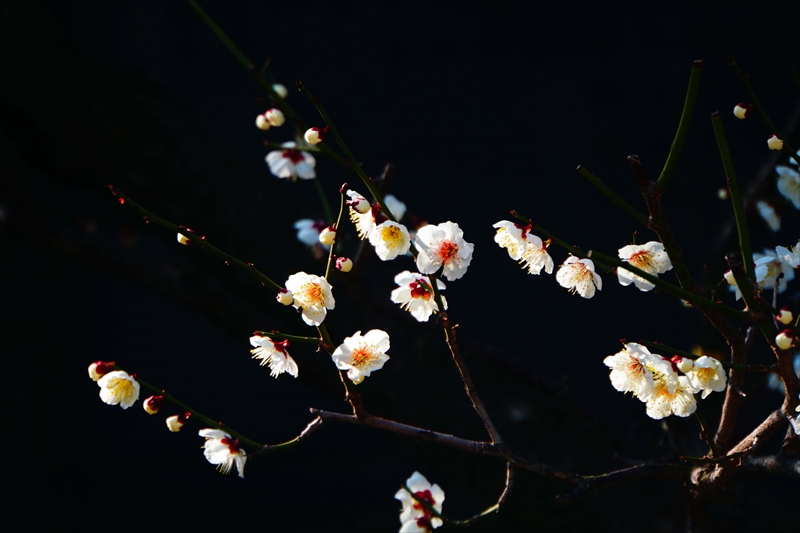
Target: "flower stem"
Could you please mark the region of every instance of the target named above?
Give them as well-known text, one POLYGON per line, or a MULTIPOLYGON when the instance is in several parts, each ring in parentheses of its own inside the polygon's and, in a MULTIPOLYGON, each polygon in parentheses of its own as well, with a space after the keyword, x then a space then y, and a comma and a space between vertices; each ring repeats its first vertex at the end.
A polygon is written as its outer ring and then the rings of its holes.
POLYGON ((256 331, 255 333, 263 337, 268 337, 272 339, 289 340, 292 342, 314 344, 319 344, 322 338, 299 336, 286 334, 273 330, 271 331, 256 331))
POLYGON ((592 173, 580 165, 576 169, 579 174, 584 177, 599 190, 609 198, 612 202, 635 218, 639 222, 646 226, 647 224, 647 216, 643 214, 619 196, 611 189, 606 185, 602 181, 599 177, 592 173))
POLYGON ((711 457, 716 457, 718 454, 713 438, 707 428, 707 425, 699 409, 696 409, 694 413, 700 425, 701 429, 701 435, 703 439, 709 447, 711 453, 711 457))
POLYGON ((752 252, 743 201, 736 176, 731 155, 719 112, 711 113, 711 119, 719 151, 723 164, 737 227, 740 248, 747 276, 751 279, 755 279, 754 267, 752 259, 752 252))
POLYGON ((677 131, 668 155, 667 160, 657 181, 658 186, 665 190, 668 187, 675 169, 688 133, 689 127, 691 123, 698 91, 703 65, 703 60, 695 60, 693 64, 686 96, 677 131))
MULTIPOLYGON (((186 412, 191 413, 192 417, 197 419, 217 429, 224 431, 244 444, 256 450, 260 449, 262 445, 252 440, 224 425, 206 416, 178 400, 172 395, 163 390, 156 387, 142 380, 137 375, 135 379, 141 386, 154 392, 186 412)), ((114 370, 126 371, 114 364, 114 370)))
POLYGON ((730 316, 743 321, 750 321, 750 315, 743 311, 738 310, 723 304, 715 302, 703 297, 673 285, 658 277, 644 271, 628 263, 596 251, 590 250, 587 257, 593 258, 597 257, 599 261, 621 268, 643 278, 657 286, 664 292, 690 302, 694 305, 722 312, 730 316))
POLYGON ((314 184, 321 201, 326 220, 329 224, 333 224, 333 217, 329 202, 328 201, 321 184, 318 179, 314 179, 314 184))
POLYGON ((122 204, 128 205, 143 215, 145 219, 169 230, 174 233, 182 235, 189 239, 192 243, 224 260, 228 264, 236 267, 258 280, 264 285, 268 286, 278 293, 283 288, 249 263, 246 263, 215 247, 205 240, 205 237, 199 237, 190 231, 184 226, 178 226, 148 211, 113 185, 108 185, 111 192, 120 199, 122 204))
MULTIPOLYGON (((334 228, 336 232, 336 237, 330 247, 328 260, 326 265, 325 278, 327 281, 329 275, 336 245, 340 234, 340 224, 344 206, 344 191, 348 183, 344 183, 340 189, 340 206, 338 216, 334 228)), ((327 207, 328 215, 330 218, 330 211, 327 207)), ((318 186, 321 194, 322 192, 321 186, 318 186)))

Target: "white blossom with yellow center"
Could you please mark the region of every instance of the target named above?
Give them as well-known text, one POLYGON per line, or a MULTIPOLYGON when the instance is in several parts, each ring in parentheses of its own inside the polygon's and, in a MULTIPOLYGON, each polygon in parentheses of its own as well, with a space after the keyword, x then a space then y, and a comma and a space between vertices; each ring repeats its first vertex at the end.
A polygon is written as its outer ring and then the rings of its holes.
POLYGON ((552 258, 546 251, 550 241, 545 244, 540 237, 528 233, 526 239, 526 245, 525 250, 519 262, 523 264, 523 268, 527 268, 529 273, 535 275, 539 275, 543 268, 547 274, 552 274, 554 266, 554 262, 552 258))
POLYGON ((390 347, 389 335, 385 331, 374 329, 362 336, 360 330, 351 337, 345 338, 343 343, 332 353, 332 358, 339 370, 348 370, 348 378, 355 384, 359 384, 374 371, 381 369, 389 357, 386 353, 390 347))
POLYGON ((526 235, 523 228, 512 222, 503 220, 498 222, 493 225, 497 230, 494 240, 500 247, 506 249, 512 259, 517 261, 521 260, 526 250, 527 244, 526 235))
POLYGON ((695 360, 692 369, 686 375, 696 392, 702 391, 701 398, 705 399, 712 391, 717 392, 725 391, 727 380, 726 373, 721 363, 716 359, 704 355, 695 360))
POLYGON ((410 248, 411 240, 407 229, 404 225, 388 220, 373 228, 368 235, 370 243, 374 246, 376 253, 380 259, 384 261, 391 260, 402 254, 405 254, 410 248))
MULTIPOLYGON (((628 245, 618 250, 620 259, 654 276, 667 272, 673 268, 668 255, 661 242, 651 241, 643 245, 628 245)), ((627 286, 632 283, 642 291, 651 291, 656 285, 620 267, 617 269, 618 279, 621 285, 627 286)))
MULTIPOLYGON (((422 323, 428 321, 431 315, 439 311, 438 306, 433 295, 430 279, 426 276, 405 270, 394 277, 394 281, 399 286, 392 291, 391 298, 392 302, 401 304, 401 308, 409 311, 414 318, 422 323)), ((439 292, 445 290, 445 284, 440 280, 436 279, 439 292)), ((445 297, 440 295, 445 311, 448 305, 445 297)))
POLYGON ((611 369, 610 378, 612 386, 617 390, 624 393, 631 392, 643 402, 654 388, 653 372, 648 367, 648 362, 652 368, 661 365, 645 346, 635 343, 627 343, 621 351, 614 355, 606 357, 603 362, 611 369))
POLYGON ((672 414, 681 417, 688 417, 696 411, 697 406, 693 388, 686 376, 680 376, 676 387, 671 390, 668 382, 664 379, 656 379, 653 390, 646 400, 646 411, 648 416, 655 419, 661 419, 672 414))
POLYGON ((349 210, 349 215, 351 220, 356 227, 359 238, 366 239, 376 224, 375 215, 369 202, 361 194, 349 189, 346 193, 349 198, 347 202, 349 210))
POLYGON ((113 371, 106 374, 96 382, 100 388, 100 397, 103 402, 110 405, 115 405, 119 404, 123 409, 126 409, 134 404, 139 397, 140 389, 139 383, 131 376, 123 371, 113 371))
POLYGON ((589 299, 595 295, 595 290, 602 290, 602 280, 595 271, 594 263, 589 259, 580 259, 574 256, 570 256, 561 266, 556 275, 557 282, 563 287, 568 289, 573 294, 577 293, 584 298, 589 299))
POLYGON ((432 274, 442 268, 442 275, 449 281, 457 280, 464 275, 472 259, 474 245, 464 240, 462 231, 457 224, 449 221, 436 225, 426 225, 418 230, 415 239, 415 245, 419 253, 416 259, 417 270, 424 274, 432 274))
POLYGON ((303 322, 311 326, 320 326, 325 319, 328 309, 334 309, 335 301, 332 295, 332 287, 325 278, 303 272, 299 272, 290 276, 285 283, 285 288, 293 294, 293 306, 297 309, 301 309, 303 322))

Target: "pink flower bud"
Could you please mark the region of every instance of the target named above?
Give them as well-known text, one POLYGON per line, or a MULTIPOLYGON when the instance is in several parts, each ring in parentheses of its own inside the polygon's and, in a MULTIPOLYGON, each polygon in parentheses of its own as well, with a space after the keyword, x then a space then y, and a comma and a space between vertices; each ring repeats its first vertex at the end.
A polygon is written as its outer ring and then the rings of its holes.
POLYGON ((286 289, 281 289, 277 296, 277 301, 283 305, 288 306, 292 304, 294 300, 292 293, 286 289))
POLYGON ((270 108, 264 115, 269 122, 270 126, 279 127, 285 123, 285 117, 283 113, 280 109, 274 108, 270 108))
POLYGON ((178 432, 185 425, 187 421, 191 416, 191 412, 187 412, 183 414, 170 416, 166 420, 166 424, 168 428, 171 432, 178 432))
POLYGON ((781 309, 776 317, 778 321, 785 325, 790 324, 794 319, 793 314, 788 307, 783 307, 781 309))
POLYGON ((270 129, 271 125, 267 118, 264 114, 259 114, 256 118, 255 123, 258 129, 265 131, 270 129))
POLYGON ((352 260, 346 257, 342 256, 341 257, 337 257, 336 262, 336 268, 340 271, 344 272, 348 272, 352 269, 353 265, 352 260))
POLYGON ((143 405, 144 410, 149 414, 153 415, 157 413, 161 407, 164 401, 164 397, 160 395, 153 395, 144 400, 143 405))
POLYGON ((327 127, 321 129, 317 127, 312 127, 307 130, 304 135, 304 139, 310 144, 315 145, 322 141, 328 131, 327 127))
POLYGON ((115 364, 115 362, 109 362, 97 361, 88 366, 88 371, 89 377, 96 382, 104 375, 112 371, 115 364))
POLYGON ((775 339, 776 344, 780 350, 787 350, 791 348, 795 337, 794 332, 790 329, 786 329, 778 334, 775 339))
POLYGON ((336 230, 332 226, 328 226, 321 231, 319 236, 319 240, 323 245, 330 246, 335 243, 336 237, 336 230))
POLYGON ((770 150, 782 150, 784 142, 780 138, 773 134, 768 140, 767 143, 770 150))

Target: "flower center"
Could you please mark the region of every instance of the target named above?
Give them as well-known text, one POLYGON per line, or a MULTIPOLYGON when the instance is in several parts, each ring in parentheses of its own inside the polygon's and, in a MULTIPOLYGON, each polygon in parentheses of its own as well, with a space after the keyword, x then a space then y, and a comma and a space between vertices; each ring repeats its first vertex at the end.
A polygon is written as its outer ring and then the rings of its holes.
POLYGON ((645 369, 641 362, 637 359, 635 357, 629 356, 630 361, 628 365, 628 373, 634 377, 638 377, 645 373, 645 369))
POLYGON ((381 239, 388 248, 394 248, 402 246, 403 242, 403 235, 401 230, 398 226, 388 225, 381 229, 381 239))
POLYGON ((119 377, 110 379, 107 387, 111 392, 115 399, 123 399, 129 397, 134 391, 134 387, 132 381, 119 377))
POLYGON ((441 259, 443 263, 446 263, 456 255, 458 251, 458 244, 448 241, 443 241, 436 252, 436 255, 441 259))
MULTIPOLYGON (((308 307, 317 308, 324 307, 324 294, 322 289, 317 284, 309 282, 301 286, 300 297, 302 307, 308 307)), ((296 295, 294 299, 298 299, 296 295)))
POLYGON ((240 444, 238 439, 230 439, 226 437, 226 438, 221 439, 221 443, 227 446, 231 454, 238 454, 240 450, 240 444))
POLYGON ((642 270, 649 272, 653 270, 652 259, 652 254, 647 251, 643 250, 635 253, 630 257, 629 262, 631 264, 642 270))
MULTIPOLYGON (((436 503, 435 502, 429 489, 424 491, 419 491, 415 493, 416 497, 432 506, 436 503)), ((419 501, 415 500, 413 507, 419 510, 423 510, 426 514, 426 515, 430 513, 419 501)))
POLYGON ((716 374, 715 369, 711 368, 698 368, 696 375, 699 381, 704 382, 709 382, 714 376, 716 374))
POLYGON ((292 149, 288 149, 283 152, 282 157, 289 159, 292 163, 296 164, 300 162, 304 161, 304 156, 300 151, 292 149))
POLYGON ((368 365, 372 361, 373 357, 372 351, 371 351, 369 346, 365 345, 361 345, 352 352, 351 361, 351 365, 356 368, 368 365))
POLYGON ((503 248, 507 249, 512 256, 517 254, 519 249, 517 241, 508 231, 506 228, 501 228, 498 230, 499 240, 500 240, 499 245, 503 248))
POLYGON ((408 284, 411 289, 411 296, 416 299, 421 298, 427 301, 431 299, 432 295, 432 291, 430 286, 423 280, 418 280, 408 284))

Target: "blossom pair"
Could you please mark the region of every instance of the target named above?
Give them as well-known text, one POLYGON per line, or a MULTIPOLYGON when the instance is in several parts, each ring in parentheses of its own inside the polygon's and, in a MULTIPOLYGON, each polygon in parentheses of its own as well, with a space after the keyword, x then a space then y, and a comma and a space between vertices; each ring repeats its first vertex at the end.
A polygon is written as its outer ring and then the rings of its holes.
MULTIPOLYGON (((800 240, 795 247, 789 247, 777 246, 774 251, 765 249, 763 253, 753 253, 755 279, 759 289, 765 289, 772 290, 778 280, 778 293, 782 293, 786 290, 788 282, 794 279, 796 268, 800 267, 800 240)), ((736 294, 737 301, 743 297, 731 270, 725 272, 724 276, 729 285, 729 289, 736 294)))
POLYGON ((100 389, 99 394, 102 401, 109 405, 120 405, 124 410, 130 407, 138 400, 140 393, 140 386, 134 377, 123 371, 117 370, 113 370, 115 362, 108 362, 98 361, 91 364, 88 368, 89 377, 96 382, 100 389))
POLYGON ((399 533, 428 533, 433 529, 443 526, 443 520, 431 511, 431 507, 437 514, 441 514, 445 495, 443 490, 436 484, 431 485, 429 481, 419 472, 414 472, 406 482, 406 486, 398 491, 395 495, 395 499, 399 500, 403 506, 400 516, 401 528, 399 533), (420 500, 428 505, 423 505, 420 500))
POLYGON ((528 270, 529 274, 539 275, 543 269, 549 274, 553 273, 554 264, 553 260, 546 250, 550 243, 549 239, 545 242, 539 237, 530 233, 530 226, 524 226, 508 221, 502 220, 493 225, 497 230, 494 240, 499 245, 508 251, 510 257, 522 264, 528 270))
POLYGON ((683 417, 693 414, 697 408, 694 394, 699 393, 704 400, 712 391, 720 392, 725 389, 727 382, 726 374, 720 362, 708 356, 702 356, 694 361, 678 357, 673 360, 667 360, 650 352, 646 347, 636 343, 626 343, 622 351, 604 359, 604 364, 611 368, 610 379, 615 389, 621 392, 630 392, 647 405, 646 410, 649 417, 656 419, 661 419, 672 414, 683 417), (685 374, 681 376, 677 373, 678 369, 685 374))

